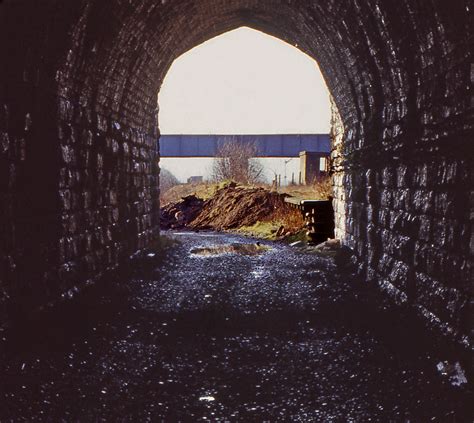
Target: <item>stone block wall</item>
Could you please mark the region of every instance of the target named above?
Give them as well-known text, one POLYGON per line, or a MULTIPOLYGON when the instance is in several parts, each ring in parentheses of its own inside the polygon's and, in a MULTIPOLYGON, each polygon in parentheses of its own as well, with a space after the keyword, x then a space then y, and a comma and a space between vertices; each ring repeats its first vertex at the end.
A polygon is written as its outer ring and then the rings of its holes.
POLYGON ((99 43, 93 39, 102 31, 115 32, 121 23, 121 15, 110 21, 106 30, 96 14, 105 12, 104 4, 93 7, 85 2, 67 4, 51 0, 33 4, 22 0, 0 6, 1 48, 6 66, 2 69, 0 99, 0 131, 3 146, 0 158, 2 200, 0 207, 2 222, 0 237, 0 321, 6 321, 13 317, 72 296, 84 286, 94 282, 138 251, 150 245, 158 235, 159 191, 158 187, 156 99, 157 87, 137 79, 132 87, 128 73, 108 79, 104 74, 104 61, 119 68, 133 58, 116 55, 114 63, 107 55, 110 46, 102 46, 102 57, 97 61, 95 51, 99 43), (121 102, 117 88, 136 90, 133 101, 121 102), (33 16, 43 17, 32 26, 33 16), (148 105, 149 114, 139 110, 148 105), (142 94, 149 88, 149 95, 142 94))
MULTIPOLYGON (((393 95, 385 97, 379 122, 361 120, 354 126, 333 108, 333 158, 336 234, 356 253, 361 274, 369 281, 373 281, 398 303, 409 303, 434 327, 466 344, 473 328, 472 318, 473 260, 474 243, 472 198, 474 175, 472 80, 470 76, 473 40, 467 25, 472 17, 468 6, 465 14, 452 15, 453 21, 439 23, 436 29, 421 24, 410 42, 414 52, 407 68, 398 71, 394 68, 387 70, 394 80, 399 78, 400 85, 393 95), (407 78, 408 91, 403 90, 403 78, 407 78), (411 66, 416 70, 411 77, 407 71, 411 66)), ((441 7, 438 11, 445 20, 451 13, 441 7)), ((375 61, 383 62, 380 51, 373 50, 375 61)))
POLYGON ((346 240, 346 195, 343 151, 344 141, 344 124, 336 104, 332 95, 330 99, 331 109, 331 123, 330 136, 332 145, 330 158, 333 188, 333 202, 335 230, 335 239, 346 240))

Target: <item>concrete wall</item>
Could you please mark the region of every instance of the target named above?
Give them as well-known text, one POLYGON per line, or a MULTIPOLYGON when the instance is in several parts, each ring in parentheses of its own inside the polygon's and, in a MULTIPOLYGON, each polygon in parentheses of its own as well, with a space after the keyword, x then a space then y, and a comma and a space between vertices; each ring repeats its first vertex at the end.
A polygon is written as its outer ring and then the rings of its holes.
POLYGON ((0 6, 0 209, 0 321, 10 314, 70 295, 154 240, 158 233, 158 179, 155 158, 157 92, 172 61, 193 46, 228 30, 247 25, 283 39, 317 59, 340 112, 345 132, 337 146, 336 205, 339 235, 358 254, 361 272, 401 301, 409 301, 433 321, 437 319, 462 334, 471 332, 468 303, 471 298, 474 236, 473 149, 473 110, 471 73, 473 40, 472 12, 467 1, 419 0, 197 0, 154 1, 94 0, 60 1, 5 0, 0 6))
POLYGON ((321 160, 326 160, 329 158, 329 154, 325 154, 302 151, 300 154, 300 173, 301 183, 305 185, 309 185, 314 183, 318 180, 328 174, 325 170, 321 170, 321 160))

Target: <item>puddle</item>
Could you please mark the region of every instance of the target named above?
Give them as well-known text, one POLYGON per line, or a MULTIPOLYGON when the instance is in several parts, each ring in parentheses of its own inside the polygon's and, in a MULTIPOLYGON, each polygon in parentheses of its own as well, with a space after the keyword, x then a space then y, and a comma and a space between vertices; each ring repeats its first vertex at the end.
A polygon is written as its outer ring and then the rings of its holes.
POLYGON ((175 236, 187 236, 191 235, 199 237, 215 238, 219 238, 223 236, 222 235, 221 233, 201 232, 194 232, 190 231, 186 232, 182 231, 184 232, 172 232, 174 237, 175 236))
POLYGON ((190 250, 191 254, 205 257, 226 254, 254 255, 258 255, 270 250, 270 247, 258 243, 254 244, 235 243, 231 244, 217 245, 205 247, 197 247, 190 250))
POLYGON ((208 402, 213 402, 215 401, 215 397, 211 396, 202 396, 198 399, 201 401, 208 402))

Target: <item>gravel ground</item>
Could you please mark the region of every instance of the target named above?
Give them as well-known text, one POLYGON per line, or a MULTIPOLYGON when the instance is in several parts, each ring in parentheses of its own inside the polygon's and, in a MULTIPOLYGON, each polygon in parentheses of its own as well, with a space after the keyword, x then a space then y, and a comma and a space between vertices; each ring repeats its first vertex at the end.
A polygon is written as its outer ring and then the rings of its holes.
POLYGON ((472 394, 465 386, 455 387, 437 373, 436 365, 443 353, 435 348, 430 337, 421 333, 347 272, 339 271, 331 259, 272 243, 258 255, 228 254, 199 256, 191 253, 193 249, 239 242, 250 243, 254 241, 229 235, 209 233, 169 233, 179 242, 164 256, 149 257, 139 262, 132 275, 121 280, 112 280, 91 288, 70 303, 0 333, 0 421, 75 421, 253 422, 472 422, 472 394))

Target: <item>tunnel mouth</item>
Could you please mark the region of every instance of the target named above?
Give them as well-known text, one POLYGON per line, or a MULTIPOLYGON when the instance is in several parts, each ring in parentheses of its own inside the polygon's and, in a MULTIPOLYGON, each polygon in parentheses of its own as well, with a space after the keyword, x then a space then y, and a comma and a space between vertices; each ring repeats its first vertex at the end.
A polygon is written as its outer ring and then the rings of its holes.
MULTIPOLYGON (((297 185, 312 186, 329 177, 331 170, 330 162, 331 140, 329 125, 337 111, 316 61, 301 50, 264 32, 241 26, 209 40, 185 53, 174 61, 165 77, 158 96, 160 136, 161 197, 169 199, 162 203, 162 215, 171 215, 166 203, 170 201, 166 189, 172 191, 164 180, 177 179, 172 172, 188 172, 188 184, 218 183, 229 180, 248 186, 262 186, 267 183, 269 190, 294 187, 295 195, 306 195, 305 200, 320 198, 319 189, 303 194, 298 192, 297 185), (267 80, 271 71, 285 66, 293 72, 282 70, 270 85, 262 87, 254 81, 267 80), (253 60, 259 54, 247 52, 253 48, 259 53, 265 39, 265 48, 276 50, 262 61, 253 60), (273 103, 288 104, 286 115, 275 115, 273 103), (204 167, 195 163, 196 171, 191 169, 198 158, 209 163, 205 176, 196 176, 204 167), (202 100, 201 86, 192 90, 191 84, 198 85, 202 84, 214 104, 202 100), (192 72, 199 77, 199 82, 186 81, 192 72), (195 127, 200 117, 209 127, 195 127), (253 174, 264 173, 266 179, 253 179, 253 174), (183 106, 177 114, 173 100, 183 106), (229 69, 219 66, 228 59, 230 63, 229 69), (243 163, 237 162, 246 154, 250 157, 243 163), (304 113, 308 114, 305 120, 294 117, 304 113), (239 96, 238 91, 244 91, 245 103, 239 96), (292 97, 288 97, 288 91, 299 91, 292 97), (241 69, 252 68, 248 75, 241 69), (214 119, 210 124, 206 120, 210 115, 214 119), (261 126, 252 128, 257 119, 261 126), (213 49, 218 59, 208 53, 213 49), (234 92, 224 92, 232 85, 234 92), (266 113, 258 111, 267 108, 272 110, 266 113), (279 176, 275 170, 275 165, 280 167, 279 176), (263 61, 272 63, 272 67, 264 65, 263 61), (294 119, 295 123, 279 123, 294 119), (304 84, 294 82, 304 78, 304 84), (184 103, 196 103, 192 108, 184 103), (217 104, 220 111, 212 112, 217 104), (289 68, 288 61, 296 63, 289 68), (253 154, 247 154, 247 148, 252 150, 253 154), (226 127, 231 120, 234 126, 226 127), (236 66, 240 72, 231 71, 236 66), (270 99, 264 101, 260 99, 266 96, 270 99), (236 114, 240 125, 235 123, 236 114), (317 129, 326 128, 325 133, 317 129), (201 115, 201 108, 207 111, 201 115), (260 105, 257 109, 252 103, 260 105), (249 41, 252 36, 253 46, 249 41), (296 128, 292 133, 290 127, 296 128), (258 115, 258 119, 250 115, 258 115)), ((316 220, 314 214, 306 223, 312 239, 322 242, 334 236, 334 217, 322 216, 319 211, 316 220)), ((170 225, 176 229, 180 227, 180 219, 184 221, 184 227, 189 224, 188 209, 197 206, 197 199, 192 201, 190 196, 199 194, 189 191, 187 199, 182 191, 183 203, 190 203, 185 211, 176 203, 177 224, 161 221, 166 230, 170 225)), ((253 233, 258 237, 262 228, 254 228, 253 233)), ((282 224, 277 226, 273 232, 280 232, 282 224)), ((236 229, 243 225, 236 222, 236 229)))
MULTIPOLYGON (((280 37, 275 37, 267 31, 240 25, 212 38, 177 57, 168 69, 158 95, 158 123, 160 130, 160 167, 172 166, 179 172, 178 165, 169 161, 181 158, 186 159, 186 169, 192 166, 192 157, 208 161, 219 156, 228 143, 253 148, 258 161, 297 158, 303 151, 320 152, 329 157, 329 139, 322 139, 329 131, 331 105, 329 91, 315 59, 280 37), (309 137, 320 137, 316 142, 309 137)), ((269 162, 264 172, 266 179, 258 182, 268 182, 275 172, 273 167, 279 166, 280 179, 285 186, 291 183, 311 183, 316 176, 311 174, 301 182, 300 172, 292 168, 287 177, 286 160, 284 172, 282 164, 274 164, 269 162)), ((207 171, 205 178, 217 177, 207 171)))
POLYGON ((156 144, 158 137, 156 95, 172 62, 183 53, 211 38, 245 24, 286 41, 317 59, 341 115, 334 134, 332 167, 334 191, 335 236, 356 254, 359 273, 401 307, 412 307, 425 322, 461 345, 472 345, 472 256, 473 232, 471 128, 472 90, 472 10, 466 2, 419 2, 407 3, 360 1, 305 2, 238 0, 216 2, 183 0, 177 2, 144 0, 135 8, 122 1, 113 1, 113 7, 94 0, 66 4, 55 1, 36 3, 5 1, 0 7, 0 49, 6 59, 0 70, 0 232, 0 319, 7 322, 11 308, 36 308, 71 297, 159 239, 159 182, 156 144))

